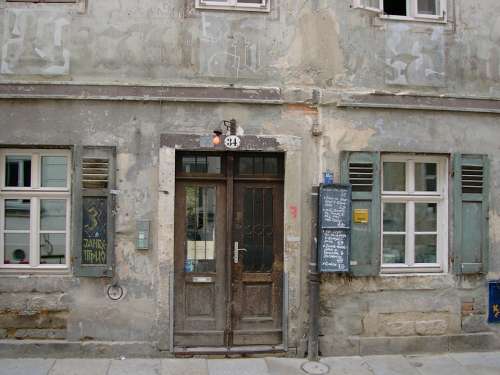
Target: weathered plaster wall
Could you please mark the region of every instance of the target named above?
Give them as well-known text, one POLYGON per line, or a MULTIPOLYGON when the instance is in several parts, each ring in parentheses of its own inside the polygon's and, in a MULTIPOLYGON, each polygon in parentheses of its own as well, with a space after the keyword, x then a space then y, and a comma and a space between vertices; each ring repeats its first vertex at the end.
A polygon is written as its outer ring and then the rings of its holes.
MULTIPOLYGON (((192 0, 127 0, 91 1, 77 5, 8 3, 0 0, 0 81, 32 81, 182 84, 220 84, 278 86, 290 91, 295 87, 330 89, 334 91, 385 90, 500 98, 500 19, 500 3, 495 0, 455 0, 448 24, 380 20, 374 14, 349 8, 350 0, 272 1, 270 14, 195 10, 192 0)), ((163 255, 156 246, 146 253, 134 249, 135 220, 157 217, 159 134, 172 132, 209 134, 225 119, 236 118, 246 134, 291 135, 302 138, 302 181, 297 190, 302 197, 301 234, 300 261, 293 269, 301 271, 291 293, 298 297, 290 346, 298 345, 305 335, 307 260, 311 231, 308 193, 326 167, 338 172, 339 152, 346 149, 444 153, 459 152, 488 153, 492 162, 490 278, 500 278, 500 203, 496 197, 500 184, 498 116, 449 112, 382 110, 346 110, 324 105, 318 112, 300 104, 278 106, 157 102, 2 100, 0 104, 0 145, 63 145, 84 144, 117 146, 118 156, 117 276, 127 292, 125 299, 114 303, 105 296, 106 280, 77 279, 70 276, 0 276, 0 337, 64 338, 75 340, 162 341, 167 292, 161 285, 159 260, 163 255), (319 121, 323 136, 311 137, 312 122, 319 121)), ((362 338, 400 337, 437 335, 432 348, 442 348, 444 335, 485 330, 485 279, 477 278, 458 279, 451 275, 426 277, 385 277, 352 280, 325 276, 322 288, 322 353, 360 353, 362 338)), ((382 340, 366 344, 386 348, 382 340)), ((153 220, 152 234, 160 229, 153 220)), ((403 348, 411 350, 407 340, 403 348)))
MULTIPOLYGON (((495 330, 495 326, 486 324, 487 304, 486 278, 482 277, 457 277, 451 274, 428 276, 388 276, 349 279, 324 275, 321 290, 321 329, 323 354, 346 354, 373 353, 378 346, 386 344, 386 352, 444 350, 460 348, 460 341, 451 339, 457 334, 485 332, 495 330), (393 348, 386 337, 396 338, 398 344, 393 348), (420 340, 414 336, 421 336, 420 340)), ((500 183, 500 160, 498 156, 499 146, 495 139, 499 138, 498 120, 495 115, 456 114, 447 112, 431 112, 400 110, 343 110, 324 108, 322 115, 325 140, 320 152, 326 165, 339 166, 339 150, 370 150, 390 152, 424 152, 450 154, 454 152, 488 154, 491 162, 490 231, 490 265, 488 278, 493 279, 500 277, 500 267, 498 250, 500 223, 498 214, 500 210, 497 190, 500 183)), ((452 243, 450 243, 450 257, 453 251, 452 243)), ((477 349, 482 348, 479 342, 477 349)))
POLYGON ((487 0, 479 3, 462 0, 449 1, 448 24, 380 20, 378 16, 363 10, 349 8, 352 0, 332 1, 272 1, 270 13, 194 10, 194 0, 179 0, 168 2, 157 0, 140 1, 116 0, 103 2, 90 0, 80 5, 7 3, 0 0, 1 80, 35 79, 113 82, 216 83, 313 86, 340 89, 367 89, 408 90, 463 95, 500 96, 500 20, 490 15, 500 13, 500 6, 496 0, 487 0))
MULTIPOLYGON (((119 284, 126 290, 125 298, 114 302, 105 295, 109 279, 74 278, 70 275, 25 275, 19 276, 0 274, 0 337, 11 338, 29 334, 26 338, 65 338, 71 341, 124 341, 161 342, 162 349, 168 349, 168 287, 168 269, 162 269, 172 255, 164 253, 167 249, 158 246, 158 213, 160 134, 180 132, 211 135, 222 119, 236 118, 243 134, 272 135, 280 139, 293 134, 298 140, 291 150, 295 165, 314 165, 316 156, 310 135, 311 123, 317 113, 304 106, 268 106, 189 104, 85 101, 1 101, 0 106, 1 118, 0 145, 117 145, 117 184, 118 188, 116 226, 116 273, 119 284), (135 250, 136 219, 151 219, 153 224, 154 247, 148 251, 135 250), (302 148, 309 150, 302 161, 302 148), (26 334, 25 329, 36 329, 26 334)), ((290 347, 296 347, 298 339, 303 336, 304 292, 306 285, 304 277, 308 254, 299 244, 310 244, 309 226, 300 226, 301 219, 309 223, 308 197, 305 192, 316 173, 315 168, 302 169, 302 179, 297 179, 300 173, 294 173, 295 182, 286 184, 289 208, 285 206, 288 224, 286 242, 287 269, 292 275, 290 285, 290 347)), ((173 163, 171 169, 162 173, 174 175, 173 163)))

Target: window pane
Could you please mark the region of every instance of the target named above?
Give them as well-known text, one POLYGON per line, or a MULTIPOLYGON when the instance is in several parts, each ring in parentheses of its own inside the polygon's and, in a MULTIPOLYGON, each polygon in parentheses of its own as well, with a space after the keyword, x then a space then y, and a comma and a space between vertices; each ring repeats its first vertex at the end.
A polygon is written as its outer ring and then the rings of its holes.
POLYGON ((417 0, 418 8, 418 14, 436 15, 439 13, 438 4, 437 4, 439 0, 417 0))
POLYGON ((406 203, 384 203, 383 224, 383 232, 405 232, 406 230, 405 224, 406 212, 406 203))
POLYGON ((383 183, 384 191, 406 191, 406 163, 402 162, 383 162, 383 183))
POLYGON ((384 0, 384 13, 391 15, 407 16, 406 1, 404 0, 384 0))
POLYGON ((422 191, 433 192, 437 191, 437 163, 415 163, 415 191, 422 191))
POLYGON ((45 231, 55 230, 60 231, 64 231, 66 228, 66 202, 67 201, 63 200, 44 199, 40 201, 40 230, 45 231))
POLYGON ((63 156, 43 156, 41 159, 41 187, 66 187, 67 183, 67 158, 63 156))
POLYGON ((254 157, 254 173, 257 174, 262 174, 264 169, 263 166, 263 162, 264 158, 259 156, 255 156, 257 157, 254 157))
POLYGON ((5 167, 6 171, 5 180, 5 185, 8 187, 31 187, 31 156, 26 156, 12 155, 6 157, 6 163, 5 167))
POLYGON ((40 235, 40 264, 65 264, 66 240, 66 235, 64 234, 44 233, 40 235))
POLYGON ((215 272, 215 221, 216 189, 212 187, 188 186, 186 189, 186 220, 187 224, 186 233, 186 248, 185 272, 215 272))
POLYGON ((4 264, 29 264, 29 233, 4 233, 4 264))
POLYGON ((196 167, 196 158, 193 156, 183 156, 182 159, 182 171, 188 173, 189 173, 193 172, 196 167))
POLYGON ((239 160, 239 173, 242 174, 253 174, 253 157, 240 157, 239 160))
POLYGON ((242 248, 246 249, 246 252, 240 252, 244 266, 244 271, 251 272, 268 272, 272 270, 273 258, 273 197, 271 188, 247 188, 244 190, 243 203, 243 243, 242 248))
POLYGON ((415 203, 415 232, 432 232, 437 230, 437 203, 415 203))
POLYGON ((191 155, 187 156, 182 156, 182 171, 186 173, 206 173, 221 174, 221 156, 191 155))
POLYGON ((405 235, 389 235, 383 234, 383 263, 390 264, 405 264, 405 235))
POLYGON ((209 156, 208 158, 207 156, 208 172, 209 173, 216 174, 220 174, 221 172, 221 158, 218 156, 209 156))
POLYGON ((30 199, 5 199, 5 230, 30 230, 30 199))
POLYGON ((264 2, 261 0, 237 0, 237 3, 241 3, 256 4, 261 4, 264 2))
POLYGON ((270 174, 277 175, 278 173, 278 162, 277 157, 265 157, 264 160, 264 173, 266 174, 270 174))
POLYGON ((436 263, 437 259, 436 245, 437 235, 415 235, 415 263, 436 263))

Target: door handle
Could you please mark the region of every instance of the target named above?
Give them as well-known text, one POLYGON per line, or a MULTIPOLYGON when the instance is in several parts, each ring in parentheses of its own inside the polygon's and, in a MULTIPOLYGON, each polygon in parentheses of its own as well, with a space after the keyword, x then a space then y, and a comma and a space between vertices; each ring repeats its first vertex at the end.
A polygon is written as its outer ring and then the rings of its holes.
POLYGON ((239 251, 243 251, 247 252, 247 249, 242 248, 238 248, 238 243, 236 240, 234 243, 233 257, 233 261, 236 265, 239 261, 239 251))

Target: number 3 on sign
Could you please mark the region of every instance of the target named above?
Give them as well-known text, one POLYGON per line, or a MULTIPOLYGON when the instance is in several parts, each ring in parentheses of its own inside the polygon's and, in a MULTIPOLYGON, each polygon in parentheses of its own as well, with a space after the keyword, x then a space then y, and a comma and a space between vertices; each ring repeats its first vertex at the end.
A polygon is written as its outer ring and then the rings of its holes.
POLYGON ((224 143, 227 148, 234 149, 238 148, 240 145, 241 141, 239 137, 235 135, 230 135, 225 138, 224 143))

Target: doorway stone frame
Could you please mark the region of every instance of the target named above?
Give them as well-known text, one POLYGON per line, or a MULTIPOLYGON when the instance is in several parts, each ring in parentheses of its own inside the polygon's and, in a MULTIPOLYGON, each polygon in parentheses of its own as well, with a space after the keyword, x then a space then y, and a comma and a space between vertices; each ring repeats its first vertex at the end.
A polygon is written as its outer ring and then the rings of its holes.
POLYGON ((302 141, 300 137, 275 135, 271 136, 240 135, 241 145, 237 150, 226 149, 223 141, 217 146, 212 145, 212 135, 202 134, 162 134, 160 140, 158 171, 158 177, 157 230, 155 234, 155 246, 157 250, 157 274, 158 280, 157 299, 158 350, 173 352, 174 346, 172 341, 174 316, 173 311, 174 234, 175 180, 175 154, 177 150, 198 151, 244 151, 285 152, 284 207, 284 274, 288 276, 283 292, 287 297, 288 306, 283 306, 284 316, 284 324, 283 341, 284 349, 297 348, 299 338, 300 324, 299 316, 301 301, 301 252, 302 247, 301 230, 301 203, 303 194, 301 181, 302 163, 302 141))

